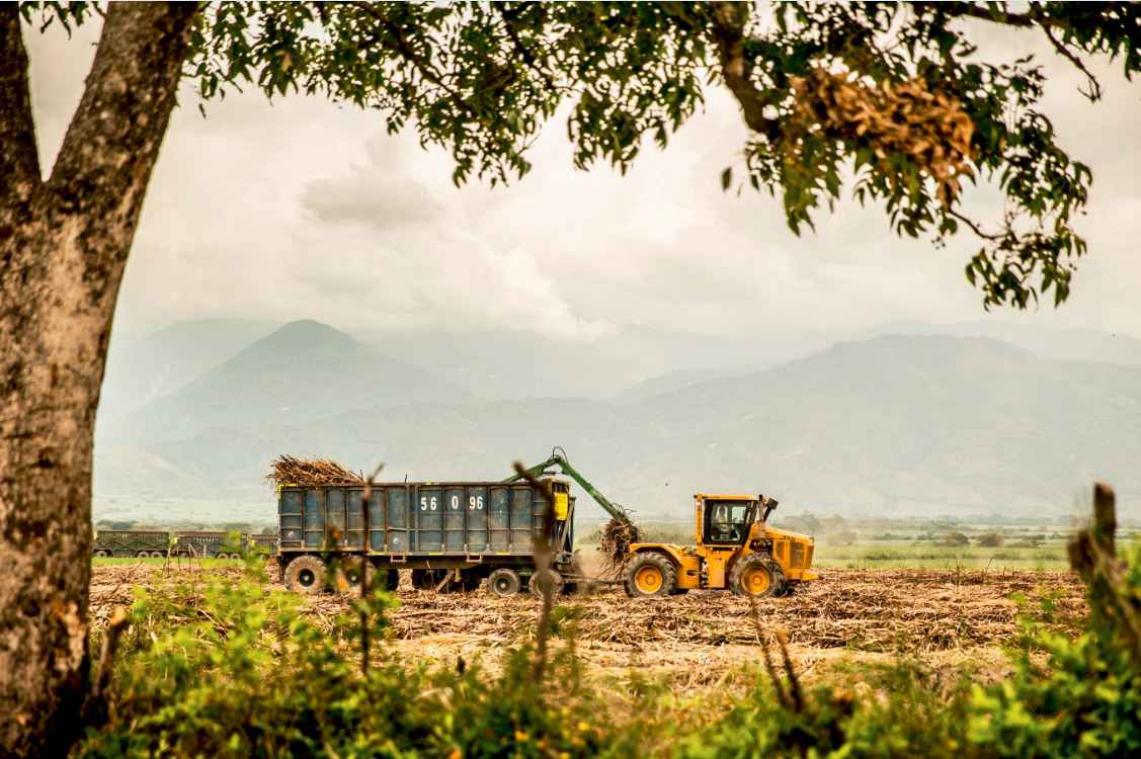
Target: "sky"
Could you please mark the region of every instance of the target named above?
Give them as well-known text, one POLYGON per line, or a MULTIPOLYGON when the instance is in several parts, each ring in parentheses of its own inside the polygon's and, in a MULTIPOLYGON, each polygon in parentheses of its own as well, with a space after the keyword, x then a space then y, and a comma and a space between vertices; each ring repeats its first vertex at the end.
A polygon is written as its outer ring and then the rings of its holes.
MULTIPOLYGON (((602 165, 586 173, 573 169, 563 121, 554 119, 533 149, 533 173, 508 188, 453 187, 448 155, 419 147, 413 134, 386 135, 381 115, 295 95, 270 102, 257 92, 209 104, 203 119, 191 90, 183 90, 152 182, 121 293, 115 333, 142 334, 186 318, 233 317, 284 321, 311 317, 350 331, 409 333, 522 332, 567 345, 613 344, 642 329, 678 336, 839 338, 904 322, 950 323, 986 319, 1141 335, 1141 310, 1136 306, 1141 263, 1134 249, 1141 236, 1141 85, 1126 83, 1114 66, 1099 65, 1105 101, 1091 105, 1076 92, 1083 78, 1033 33, 978 29, 982 49, 1008 59, 1032 51, 1044 63, 1050 80, 1045 105, 1064 146, 1093 169, 1095 178, 1087 217, 1078 223, 1090 244, 1067 305, 1028 313, 983 313, 980 293, 966 283, 961 270, 977 246, 964 234, 939 251, 927 240, 900 240, 890 233, 883 210, 845 201, 817 218, 817 230, 796 238, 786 227, 778 202, 765 194, 722 192, 719 179, 723 167, 739 164, 745 132, 734 102, 720 90, 711 91, 705 110, 683 127, 663 153, 649 146, 626 177, 602 165)), ((35 117, 43 163, 50 166, 78 100, 99 32, 97 19, 69 39, 58 28, 41 35, 27 30, 35 117)), ((967 207, 993 220, 1001 212, 983 192, 967 198, 967 207)))

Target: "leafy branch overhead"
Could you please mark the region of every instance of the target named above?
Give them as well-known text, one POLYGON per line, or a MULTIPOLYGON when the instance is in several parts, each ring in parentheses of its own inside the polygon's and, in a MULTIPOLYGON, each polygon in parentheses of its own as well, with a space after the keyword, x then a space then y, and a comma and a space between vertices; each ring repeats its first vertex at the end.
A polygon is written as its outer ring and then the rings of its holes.
MULTIPOLYGON (((209 3, 199 15, 185 72, 206 100, 252 85, 272 96, 303 92, 382 111, 391 132, 413 125, 423 143, 444 146, 454 157, 457 185, 477 176, 495 184, 520 177, 530 170, 526 152, 545 123, 565 104, 576 167, 604 160, 625 172, 649 137, 660 147, 703 103, 708 88, 724 86, 736 100, 750 134, 743 148, 745 183, 780 196, 792 231, 810 225, 823 204, 830 210, 847 185, 856 200, 883 204, 895 234, 930 235, 940 244, 962 231, 978 240, 979 249, 966 266, 966 278, 983 291, 985 305, 1027 306, 1052 290, 1055 304, 1066 300, 1077 261, 1087 248, 1073 225, 1088 199, 1091 171, 1056 144, 1052 123, 1038 108, 1045 80, 1038 61, 1029 56, 1010 63, 989 62, 970 41, 971 32, 990 26, 1038 34, 1087 78, 1083 94, 1096 101, 1101 90, 1085 63, 1092 55, 1116 59, 1130 76, 1141 66, 1141 6, 1122 3, 946 3, 880 4, 582 3, 416 4, 348 2, 344 3, 209 3), (1001 189, 1005 208, 993 218, 979 218, 964 209, 965 186, 984 182, 1001 189)), ((724 169, 722 184, 734 185, 732 169, 724 169)), ((64 20, 76 10, 53 8, 64 20)))

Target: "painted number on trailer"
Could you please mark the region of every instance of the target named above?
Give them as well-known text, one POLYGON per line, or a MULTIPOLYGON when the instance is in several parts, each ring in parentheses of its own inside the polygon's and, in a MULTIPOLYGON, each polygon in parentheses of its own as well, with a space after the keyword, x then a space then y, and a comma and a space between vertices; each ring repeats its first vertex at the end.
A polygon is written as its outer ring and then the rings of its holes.
POLYGON ((478 496, 469 496, 469 510, 482 510, 484 507, 484 499, 482 495, 478 496))
POLYGON ((453 510, 459 510, 460 506, 460 498, 456 495, 452 495, 450 498, 450 508, 453 510))
POLYGON ((427 510, 436 511, 438 508, 438 498, 435 496, 429 498, 423 495, 420 499, 420 505, 421 511, 429 511, 427 510))

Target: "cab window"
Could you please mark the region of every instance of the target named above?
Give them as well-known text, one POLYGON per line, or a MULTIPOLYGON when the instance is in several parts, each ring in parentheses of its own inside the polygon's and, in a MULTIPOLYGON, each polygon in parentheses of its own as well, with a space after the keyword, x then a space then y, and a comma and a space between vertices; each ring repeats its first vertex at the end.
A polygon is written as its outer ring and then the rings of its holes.
POLYGON ((706 506, 705 534, 704 539, 706 543, 723 544, 738 544, 743 541, 748 529, 748 520, 751 504, 737 501, 708 501, 706 506))

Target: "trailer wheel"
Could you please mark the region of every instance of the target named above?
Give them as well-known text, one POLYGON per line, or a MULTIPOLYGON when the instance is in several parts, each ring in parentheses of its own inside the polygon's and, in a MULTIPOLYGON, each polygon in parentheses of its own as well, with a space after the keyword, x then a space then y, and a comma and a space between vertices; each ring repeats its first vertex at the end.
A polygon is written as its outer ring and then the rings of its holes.
POLYGON ((375 582, 375 569, 369 561, 360 557, 346 556, 337 560, 333 576, 333 586, 339 593, 351 592, 360 588, 363 570, 366 584, 371 589, 375 582))
POLYGON ((551 569, 547 569, 532 574, 529 580, 529 589, 532 594, 542 599, 544 588, 549 586, 553 597, 562 593, 564 582, 562 576, 555 570, 551 569))
POLYGON ((751 553, 735 562, 730 572, 729 587, 737 595, 757 597, 769 597, 781 594, 785 583, 783 573, 778 565, 767 556, 759 553, 751 553))
POLYGON ((460 577, 461 587, 464 592, 474 592, 478 589, 483 578, 477 570, 461 570, 460 577))
POLYGON ((111 557, 111 552, 106 549, 95 549, 94 555, 98 557, 111 557))
POLYGON ((327 573, 326 563, 316 556, 308 555, 303 555, 292 560, 285 568, 284 577, 286 587, 292 591, 310 594, 315 594, 320 592, 325 588, 327 573))
POLYGON ((135 558, 145 558, 149 557, 149 551, 144 550, 140 550, 135 552, 135 558))
POLYGON ((390 592, 396 592, 399 586, 400 578, 398 570, 392 567, 387 567, 389 568, 378 570, 385 574, 385 589, 390 592))
POLYGON ((491 572, 488 579, 488 590, 494 595, 502 597, 512 596, 519 593, 522 585, 519 574, 514 570, 507 568, 500 568, 491 572))
POLYGON ((625 586, 628 597, 657 597, 670 595, 676 586, 676 570, 671 560, 660 553, 652 552, 638 554, 627 568, 625 586))
POLYGON ((444 569, 412 569, 412 583, 414 588, 420 590, 434 590, 445 577, 450 570, 444 569))

